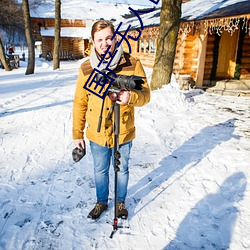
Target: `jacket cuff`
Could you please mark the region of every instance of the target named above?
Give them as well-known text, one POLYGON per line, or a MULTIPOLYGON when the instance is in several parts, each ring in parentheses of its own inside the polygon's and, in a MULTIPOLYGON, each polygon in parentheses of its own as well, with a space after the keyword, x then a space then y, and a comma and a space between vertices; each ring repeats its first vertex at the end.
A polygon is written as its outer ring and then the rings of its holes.
POLYGON ((84 138, 84 133, 82 132, 77 131, 73 131, 73 140, 82 139, 84 138))

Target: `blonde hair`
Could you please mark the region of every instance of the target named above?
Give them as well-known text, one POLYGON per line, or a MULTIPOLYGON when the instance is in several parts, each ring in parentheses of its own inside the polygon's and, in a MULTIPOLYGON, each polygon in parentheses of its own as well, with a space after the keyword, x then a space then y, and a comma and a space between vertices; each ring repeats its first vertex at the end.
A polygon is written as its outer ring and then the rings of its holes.
POLYGON ((93 41, 94 39, 94 34, 99 31, 108 27, 110 28, 113 34, 115 33, 115 29, 113 24, 109 21, 105 20, 100 20, 96 22, 95 22, 92 27, 91 33, 91 37, 93 41))

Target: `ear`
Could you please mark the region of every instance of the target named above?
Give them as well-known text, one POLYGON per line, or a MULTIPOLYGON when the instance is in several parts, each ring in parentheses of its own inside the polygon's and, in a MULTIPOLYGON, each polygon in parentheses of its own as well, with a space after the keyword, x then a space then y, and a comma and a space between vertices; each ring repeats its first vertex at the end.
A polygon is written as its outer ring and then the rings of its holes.
POLYGON ((119 40, 118 39, 117 33, 113 39, 113 40, 115 43, 119 40))

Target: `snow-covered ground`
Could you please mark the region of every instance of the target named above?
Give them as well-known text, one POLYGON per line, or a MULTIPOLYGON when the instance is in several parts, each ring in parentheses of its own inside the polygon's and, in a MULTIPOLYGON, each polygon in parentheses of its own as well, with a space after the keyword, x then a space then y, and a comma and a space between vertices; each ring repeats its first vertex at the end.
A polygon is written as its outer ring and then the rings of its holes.
MULTIPOLYGON (((152 91, 151 102, 147 105, 136 110, 137 137, 134 141, 130 164, 130 177, 127 202, 129 212, 128 227, 119 229, 113 239, 109 238, 111 232, 114 215, 113 206, 113 170, 111 169, 110 198, 109 209, 98 222, 91 223, 85 218, 96 202, 91 154, 87 143, 87 154, 78 164, 72 161, 71 153, 74 146, 71 139, 72 103, 77 75, 81 61, 61 62, 61 69, 53 71, 51 63, 37 57, 35 75, 24 76, 26 63, 21 62, 21 67, 8 72, 0 69, 0 249, 6 250, 29 249, 85 250, 94 249, 158 250, 183 249, 229 249, 233 250, 250 249, 250 194, 249 190, 250 174, 250 99, 207 94, 199 90, 181 91, 176 87, 175 81, 159 90, 152 91)), ((152 70, 146 69, 149 80, 152 70)))

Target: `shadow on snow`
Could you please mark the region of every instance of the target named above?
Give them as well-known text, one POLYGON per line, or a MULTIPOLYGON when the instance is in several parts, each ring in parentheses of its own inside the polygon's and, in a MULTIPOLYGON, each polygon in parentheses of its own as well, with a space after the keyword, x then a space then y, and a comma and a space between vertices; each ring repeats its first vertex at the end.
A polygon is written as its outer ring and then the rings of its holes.
POLYGON ((72 101, 74 100, 65 100, 67 101, 56 102, 48 104, 41 105, 34 107, 26 108, 22 108, 17 110, 11 111, 7 111, 0 113, 0 117, 6 117, 6 116, 18 114, 31 111, 39 110, 41 109, 53 107, 63 105, 70 103, 74 102, 72 101))
MULTIPOLYGON (((134 200, 140 199, 148 195, 162 184, 168 180, 172 175, 177 172, 189 165, 189 166, 185 172, 191 168, 197 166, 201 160, 207 156, 214 148, 222 143, 227 141, 233 138, 239 139, 239 136, 235 136, 233 133, 235 128, 235 119, 230 119, 226 121, 212 126, 210 126, 205 128, 185 142, 179 148, 172 152, 172 154, 162 159, 160 163, 158 168, 149 173, 140 180, 134 185, 129 188, 128 192, 130 197, 133 197, 134 200)), ((170 183, 150 201, 148 203, 152 201, 169 187, 174 182, 170 183)), ((143 207, 136 212, 137 214, 143 207)), ((144 207, 147 205, 146 203, 144 207)))
POLYGON ((163 250, 197 249, 229 249, 233 228, 239 212, 238 208, 234 204, 243 199, 247 183, 246 176, 241 171, 232 175, 225 180, 217 193, 207 195, 204 199, 197 203, 195 207, 191 209, 184 219, 181 223, 177 231, 176 236, 163 250))
MULTIPOLYGON (((196 205, 186 217, 181 224, 178 230, 177 238, 171 242, 164 250, 177 249, 178 244, 182 241, 182 249, 186 249, 189 245, 192 250, 197 244, 200 248, 206 242, 217 249, 222 246, 226 249, 230 241, 231 229, 236 218, 237 210, 232 203, 243 197, 237 193, 243 193, 246 185, 246 179, 243 173, 238 173, 227 179, 217 194, 210 195, 196 205), (217 200, 221 203, 216 204, 217 200)), ((135 212, 136 206, 132 206, 133 211, 130 210, 130 216, 132 217, 138 213, 150 203, 163 193, 169 187, 189 170, 197 165, 213 150, 222 143, 228 141, 233 138, 239 139, 239 136, 234 135, 235 125, 235 119, 229 119, 227 121, 211 126, 205 128, 185 142, 170 155, 161 160, 158 167, 145 176, 134 185, 130 187, 128 191, 131 203, 139 201, 150 194, 155 194, 149 201, 145 202, 142 207, 135 212), (166 183, 170 177, 185 168, 187 169, 180 176, 168 183, 166 183), (158 188, 165 182, 164 188, 158 188)))

